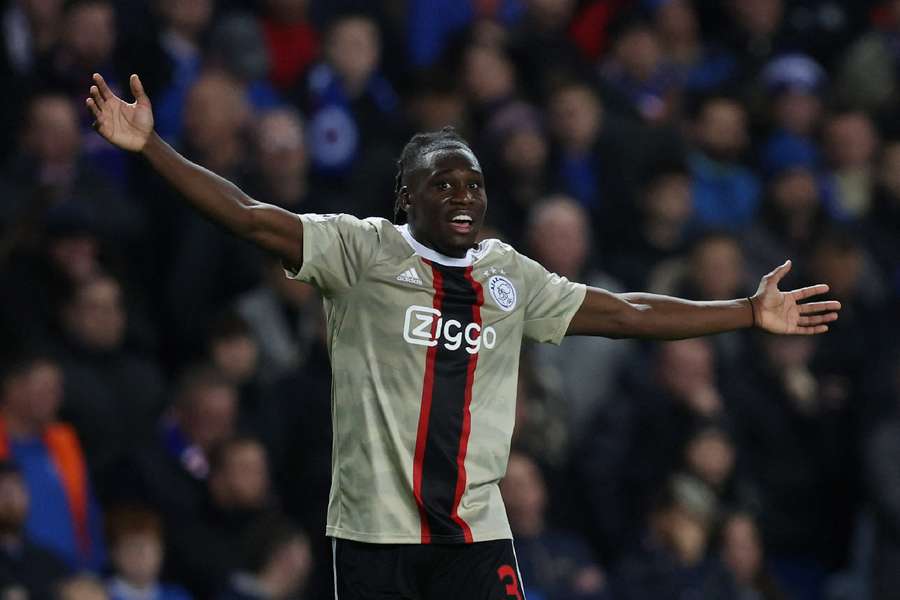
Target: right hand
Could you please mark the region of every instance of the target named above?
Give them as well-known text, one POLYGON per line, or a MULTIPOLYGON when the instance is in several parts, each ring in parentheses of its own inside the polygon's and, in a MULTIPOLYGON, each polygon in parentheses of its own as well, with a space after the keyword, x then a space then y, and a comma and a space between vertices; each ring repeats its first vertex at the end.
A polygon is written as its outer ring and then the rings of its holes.
POLYGON ((90 89, 90 97, 86 99, 86 104, 95 117, 94 129, 108 141, 122 149, 139 152, 143 149, 153 131, 154 122, 150 100, 145 93, 139 78, 136 74, 131 75, 129 83, 135 100, 133 103, 127 103, 112 93, 109 87, 100 74, 96 73, 92 76, 95 83, 90 89))

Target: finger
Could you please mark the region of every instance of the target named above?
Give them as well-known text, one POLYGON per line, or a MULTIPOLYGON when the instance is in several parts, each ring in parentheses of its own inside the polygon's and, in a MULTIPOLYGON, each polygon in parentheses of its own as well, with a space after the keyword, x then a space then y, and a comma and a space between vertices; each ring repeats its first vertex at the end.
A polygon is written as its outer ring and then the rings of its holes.
POLYGON ((132 93, 135 99, 135 101, 139 101, 145 98, 146 96, 143 86, 138 75, 133 73, 130 77, 129 81, 132 93))
POLYGON ((800 314, 809 314, 830 311, 837 311, 841 309, 841 305, 839 301, 824 301, 820 302, 815 302, 798 305, 800 314))
MULTIPOLYGON (((99 119, 101 116, 101 111, 96 103, 93 98, 89 98, 85 100, 87 106, 91 111, 95 118, 95 119, 99 119)), ((97 124, 95 120, 94 126, 95 130, 97 128, 97 124)))
POLYGON ((828 325, 823 324, 809 327, 801 327, 797 329, 796 333, 800 335, 814 335, 819 334, 826 333, 829 329, 828 325))
POLYGON ((815 295, 819 295, 825 293, 831 288, 826 284, 818 284, 816 285, 810 286, 791 291, 789 295, 796 300, 801 300, 815 295))
POLYGON ((777 285, 791 269, 792 264, 790 260, 787 260, 786 262, 769 273, 766 277, 770 278, 773 283, 777 286, 777 285))
POLYGON ((91 86, 90 91, 90 95, 98 109, 102 111, 105 103, 100 94, 98 86, 91 86))
POLYGON ((803 327, 814 326, 835 321, 839 316, 835 313, 827 313, 822 315, 806 316, 802 316, 798 318, 798 325, 803 327))
POLYGON ((99 90, 100 96, 103 100, 107 100, 111 99, 114 95, 107 84, 102 76, 98 73, 93 73, 93 79, 97 86, 99 90))

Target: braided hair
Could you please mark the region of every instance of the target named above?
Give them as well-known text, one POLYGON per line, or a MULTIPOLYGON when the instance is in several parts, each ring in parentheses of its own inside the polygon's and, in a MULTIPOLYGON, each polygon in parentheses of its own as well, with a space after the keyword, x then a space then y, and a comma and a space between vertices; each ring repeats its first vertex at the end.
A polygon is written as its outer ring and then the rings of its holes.
POLYGON ((449 149, 464 149, 472 151, 465 139, 451 126, 447 126, 438 131, 422 133, 416 133, 404 147, 397 162, 398 169, 395 180, 394 222, 397 223, 400 211, 402 207, 400 193, 403 186, 403 179, 406 174, 419 166, 419 163, 426 154, 440 150, 449 149))

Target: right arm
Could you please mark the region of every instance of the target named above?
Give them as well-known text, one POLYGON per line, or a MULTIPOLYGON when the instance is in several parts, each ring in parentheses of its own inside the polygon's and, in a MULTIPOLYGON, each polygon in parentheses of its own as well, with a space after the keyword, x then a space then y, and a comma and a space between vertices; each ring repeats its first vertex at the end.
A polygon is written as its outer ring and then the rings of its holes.
POLYGON ((120 148, 141 153, 155 170, 179 192, 188 203, 209 219, 225 227, 237 235, 280 257, 286 266, 294 271, 302 264, 302 225, 298 216, 279 207, 255 201, 229 181, 186 159, 160 138, 153 130, 153 117, 150 102, 137 75, 131 75, 130 83, 135 102, 130 104, 115 96, 99 74, 95 74, 87 104, 95 117, 95 129, 107 140, 120 148))

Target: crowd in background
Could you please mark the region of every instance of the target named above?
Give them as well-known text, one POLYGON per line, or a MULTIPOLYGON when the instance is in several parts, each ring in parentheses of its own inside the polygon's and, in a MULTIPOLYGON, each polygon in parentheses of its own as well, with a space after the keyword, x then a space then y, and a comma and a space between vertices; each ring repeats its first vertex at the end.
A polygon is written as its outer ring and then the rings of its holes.
POLYGON ((158 133, 186 156, 237 183, 255 198, 294 211, 392 217, 395 162, 411 133, 453 125, 470 141, 484 168, 489 204, 485 236, 498 237, 562 275, 615 291, 644 290, 705 300, 752 295, 760 276, 790 257, 794 265, 784 287, 827 282, 844 309, 827 336, 787 338, 746 331, 664 344, 568 337, 560 346, 526 347, 521 368, 514 450, 502 487, 529 600, 703 599, 891 599, 900 591, 900 224, 900 0, 6 0, 0 3, 0 136, 0 576, 1 597, 115 600, 331 598, 331 549, 322 531, 330 477, 330 378, 320 300, 312 288, 285 278, 280 263, 189 211, 140 158, 115 150, 94 133, 84 101, 95 71, 128 100, 127 75, 138 72, 153 104, 158 133))

